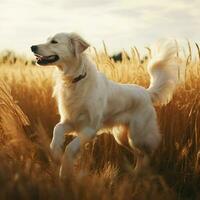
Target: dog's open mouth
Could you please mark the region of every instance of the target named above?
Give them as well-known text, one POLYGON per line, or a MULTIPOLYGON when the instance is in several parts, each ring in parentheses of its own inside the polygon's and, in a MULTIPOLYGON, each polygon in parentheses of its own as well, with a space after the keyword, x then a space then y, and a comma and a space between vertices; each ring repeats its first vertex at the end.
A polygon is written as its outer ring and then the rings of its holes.
POLYGON ((58 59, 59 61, 59 56, 57 55, 44 56, 37 54, 35 54, 36 58, 37 64, 42 65, 46 65, 51 64, 57 61, 58 59))

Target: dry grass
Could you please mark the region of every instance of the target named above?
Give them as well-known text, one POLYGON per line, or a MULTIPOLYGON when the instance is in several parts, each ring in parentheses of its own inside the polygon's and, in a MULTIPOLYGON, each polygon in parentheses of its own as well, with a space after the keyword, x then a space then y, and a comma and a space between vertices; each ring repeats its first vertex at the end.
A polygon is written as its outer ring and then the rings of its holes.
MULTIPOLYGON (((53 82, 53 68, 44 68, 36 67, 32 61, 22 56, 17 56, 11 52, 4 52, 0 54, 0 159, 0 199, 78 199, 90 200, 95 199, 112 200, 132 199, 136 200, 151 199, 200 199, 200 194, 199 190, 200 182, 200 100, 200 60, 192 62, 192 55, 190 45, 189 48, 189 56, 185 58, 179 58, 181 63, 186 66, 184 72, 179 72, 178 77, 182 76, 187 80, 180 84, 174 96, 173 101, 166 106, 156 108, 161 131, 164 140, 152 159, 152 170, 150 170, 140 177, 134 177, 127 173, 124 168, 122 162, 124 153, 133 164, 135 159, 127 152, 115 143, 112 136, 106 133, 98 137, 85 146, 77 160, 77 172, 84 169, 89 170, 89 175, 82 178, 77 178, 69 173, 66 181, 59 181, 58 174, 59 165, 53 161, 49 149, 49 144, 51 137, 53 127, 59 119, 55 100, 51 98, 53 82)), ((126 59, 125 51, 122 63, 115 63, 109 60, 105 47, 105 53, 100 54, 96 52, 95 58, 99 69, 103 72, 111 79, 124 83, 136 83, 147 87, 149 83, 149 78, 146 71, 147 57, 143 60, 135 47, 132 50, 131 60, 126 59)), ((67 137, 65 142, 69 142, 73 138, 67 137)), ((198 43, 196 45, 199 53, 198 43)))

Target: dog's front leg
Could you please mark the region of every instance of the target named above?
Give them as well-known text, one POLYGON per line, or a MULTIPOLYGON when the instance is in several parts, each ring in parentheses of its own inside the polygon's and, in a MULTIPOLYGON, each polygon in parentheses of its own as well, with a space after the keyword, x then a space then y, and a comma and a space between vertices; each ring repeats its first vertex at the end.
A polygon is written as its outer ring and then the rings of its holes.
POLYGON ((64 134, 67 133, 71 132, 72 131, 72 127, 67 123, 58 123, 54 128, 52 142, 51 140, 50 147, 53 153, 54 158, 56 159, 60 159, 62 154, 62 147, 64 143, 65 139, 64 134))
POLYGON ((68 144, 65 150, 62 160, 62 162, 60 170, 60 174, 59 174, 61 178, 64 178, 66 176, 66 172, 73 169, 74 161, 75 156, 76 156, 79 151, 81 147, 82 146, 89 141, 95 137, 96 133, 97 130, 89 127, 85 127, 78 135, 77 137, 68 144))

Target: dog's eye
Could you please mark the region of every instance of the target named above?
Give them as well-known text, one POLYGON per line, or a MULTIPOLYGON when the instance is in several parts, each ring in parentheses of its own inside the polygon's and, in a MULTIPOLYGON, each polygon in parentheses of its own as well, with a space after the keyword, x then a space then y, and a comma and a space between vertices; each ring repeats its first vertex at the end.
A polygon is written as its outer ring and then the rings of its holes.
POLYGON ((58 43, 57 41, 53 40, 50 42, 55 44, 58 43))

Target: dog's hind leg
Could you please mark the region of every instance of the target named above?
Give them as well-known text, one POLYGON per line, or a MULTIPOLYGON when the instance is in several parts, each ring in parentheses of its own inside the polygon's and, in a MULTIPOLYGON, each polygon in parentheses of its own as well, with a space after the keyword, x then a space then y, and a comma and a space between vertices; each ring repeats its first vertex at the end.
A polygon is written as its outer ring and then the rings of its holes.
POLYGON ((159 133, 156 116, 155 110, 154 110, 153 106, 148 105, 148 107, 144 105, 143 106, 143 107, 137 110, 132 117, 132 118, 129 125, 130 129, 128 136, 128 137, 129 144, 133 149, 137 158, 135 169, 134 169, 136 173, 142 172, 149 164, 149 160, 152 154, 158 146, 159 145, 161 140, 161 136, 159 133))
POLYGON ((60 158, 62 154, 62 147, 65 141, 64 133, 68 133, 72 131, 72 127, 67 123, 58 123, 54 128, 52 141, 51 141, 50 145, 50 149, 52 150, 54 158, 56 159, 60 159, 60 158))

